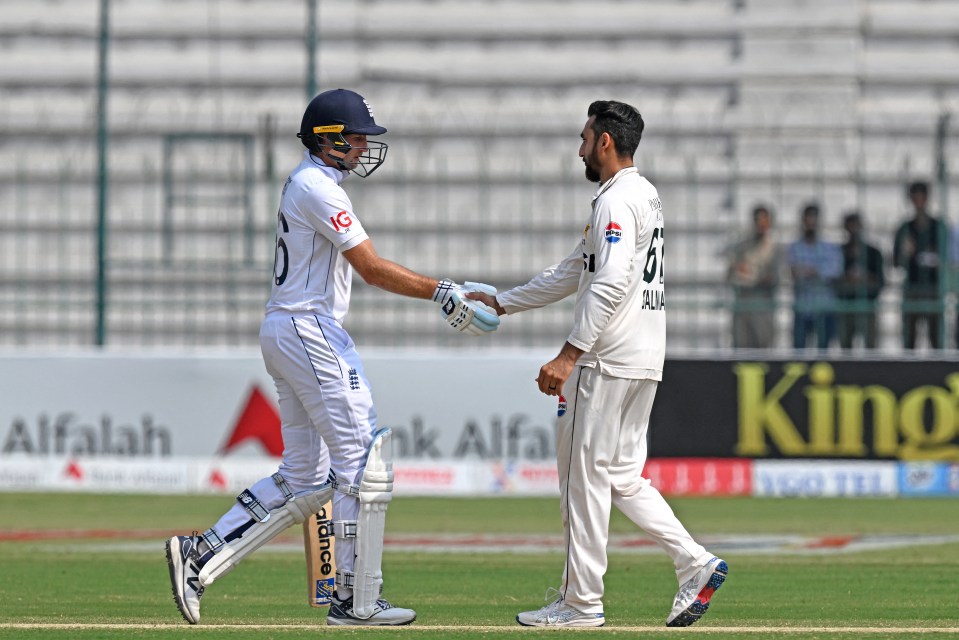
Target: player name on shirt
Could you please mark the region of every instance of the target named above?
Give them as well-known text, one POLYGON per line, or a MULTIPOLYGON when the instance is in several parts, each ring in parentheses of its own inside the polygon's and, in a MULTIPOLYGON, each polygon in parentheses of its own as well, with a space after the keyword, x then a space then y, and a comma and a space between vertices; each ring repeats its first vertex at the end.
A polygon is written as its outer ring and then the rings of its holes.
POLYGON ((652 310, 654 311, 665 310, 665 298, 664 291, 660 290, 645 290, 643 293, 643 299, 642 310, 652 310))

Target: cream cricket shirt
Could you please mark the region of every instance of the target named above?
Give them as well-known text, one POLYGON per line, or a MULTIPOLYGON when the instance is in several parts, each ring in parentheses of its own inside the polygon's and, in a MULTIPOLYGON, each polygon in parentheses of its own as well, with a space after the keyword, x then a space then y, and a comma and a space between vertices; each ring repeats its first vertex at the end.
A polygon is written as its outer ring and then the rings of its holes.
POLYGON ((526 284, 497 295, 497 301, 510 314, 547 305, 576 292, 573 328, 567 339, 569 343, 585 351, 578 364, 599 368, 603 373, 620 378, 661 380, 665 353, 665 313, 663 251, 663 212, 656 188, 634 167, 623 169, 599 187, 592 204, 592 213, 577 248, 559 264, 549 267, 526 284))
POLYGON ((352 267, 341 253, 369 238, 352 209, 351 201, 339 184, 349 173, 328 167, 305 151, 304 159, 288 178, 282 192, 277 224, 277 241, 272 292, 266 311, 307 312, 342 322, 348 310, 352 279, 352 267))

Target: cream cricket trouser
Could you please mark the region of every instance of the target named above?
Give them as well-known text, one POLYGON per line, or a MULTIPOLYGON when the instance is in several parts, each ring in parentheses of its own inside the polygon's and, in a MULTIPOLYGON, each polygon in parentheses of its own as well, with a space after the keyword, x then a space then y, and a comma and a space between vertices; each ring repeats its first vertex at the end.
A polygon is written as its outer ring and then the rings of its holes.
MULTIPOLYGON (((352 340, 345 330, 332 320, 308 314, 298 315, 272 313, 262 322, 260 334, 261 348, 267 370, 274 379, 278 394, 284 449, 280 470, 294 492, 321 484, 328 478, 323 444, 329 451, 329 466, 342 484, 355 485, 365 464, 367 451, 376 427, 376 416, 369 384, 352 340)), ((359 513, 359 499, 336 491, 333 501, 333 520, 355 521, 359 513)), ((338 570, 352 571, 354 564, 354 538, 338 539, 334 551, 338 570)))
POLYGON ((690 536, 661 495, 642 474, 647 454, 647 429, 658 382, 653 380, 616 378, 600 373, 597 368, 577 366, 563 388, 568 410, 557 420, 557 457, 567 554, 561 591, 567 604, 587 613, 603 613, 604 576, 607 566, 607 547, 611 506, 615 506, 656 541, 672 559, 681 585, 713 557, 690 536))

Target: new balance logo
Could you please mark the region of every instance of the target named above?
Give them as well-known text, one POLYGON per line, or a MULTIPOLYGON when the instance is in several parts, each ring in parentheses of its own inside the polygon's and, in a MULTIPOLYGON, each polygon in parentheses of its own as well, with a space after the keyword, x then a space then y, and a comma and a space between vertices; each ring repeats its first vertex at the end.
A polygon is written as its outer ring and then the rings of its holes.
POLYGON ((196 563, 190 563, 190 569, 198 575, 189 577, 186 579, 187 586, 197 593, 197 596, 202 595, 205 587, 200 586, 198 576, 200 569, 196 563))
POLYGON ((181 546, 181 556, 183 561, 194 575, 186 577, 186 585, 198 594, 198 596, 203 594, 204 587, 200 585, 199 578, 200 567, 197 561, 198 550, 194 544, 192 539, 186 539, 181 546))

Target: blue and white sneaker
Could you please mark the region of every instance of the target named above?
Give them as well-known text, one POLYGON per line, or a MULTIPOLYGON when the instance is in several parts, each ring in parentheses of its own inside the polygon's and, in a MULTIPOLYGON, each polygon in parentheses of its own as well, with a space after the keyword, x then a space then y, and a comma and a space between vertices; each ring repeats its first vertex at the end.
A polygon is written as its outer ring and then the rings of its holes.
POLYGON ((700 571, 680 587, 675 597, 673 607, 666 621, 667 627, 686 627, 695 623, 706 613, 713 595, 722 585, 727 577, 728 566, 725 561, 714 556, 700 571))
POLYGON ((199 580, 200 560, 197 544, 200 539, 196 531, 190 536, 175 536, 169 539, 166 544, 166 552, 174 601, 184 619, 191 624, 198 624, 200 620, 200 599, 205 591, 199 580))
POLYGON ((416 618, 416 614, 414 610, 391 606, 389 602, 382 598, 377 600, 376 610, 369 618, 359 618, 354 614, 352 596, 342 601, 338 594, 334 591, 327 618, 327 625, 374 626, 399 626, 411 624, 416 618))
POLYGON ((525 626, 548 627, 602 627, 605 622, 604 613, 585 613, 565 603, 561 595, 557 591, 555 600, 538 610, 523 612, 517 615, 516 619, 519 624, 525 626))

